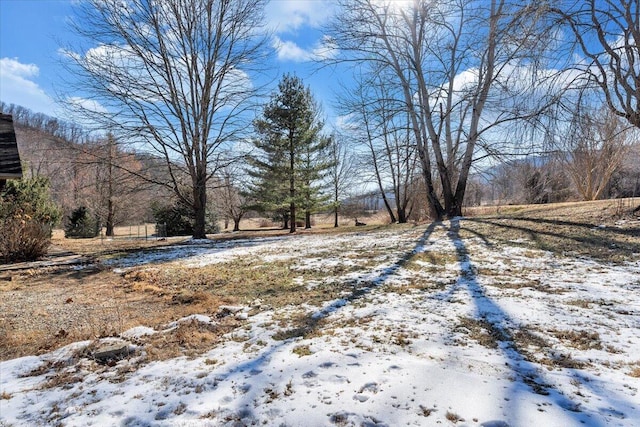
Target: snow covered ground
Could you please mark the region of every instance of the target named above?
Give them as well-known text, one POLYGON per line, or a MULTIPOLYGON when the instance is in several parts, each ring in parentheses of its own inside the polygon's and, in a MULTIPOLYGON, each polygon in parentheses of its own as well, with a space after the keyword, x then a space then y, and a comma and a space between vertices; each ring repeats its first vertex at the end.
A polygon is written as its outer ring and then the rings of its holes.
POLYGON ((217 317, 194 316, 167 326, 163 332, 140 327, 122 334, 131 344, 132 356, 105 366, 81 355, 90 342, 76 343, 48 354, 0 362, 0 426, 64 425, 69 426, 229 426, 258 425, 291 426, 420 426, 443 425, 498 427, 507 426, 639 426, 640 417, 640 260, 620 265, 605 264, 592 259, 566 258, 537 250, 521 240, 510 245, 495 245, 482 236, 460 239, 460 221, 430 226, 346 234, 314 234, 180 246, 144 255, 134 254, 113 263, 113 269, 157 268, 169 262, 191 268, 228 261, 236 257, 258 257, 266 262, 288 260, 292 271, 327 271, 323 280, 306 280, 304 274, 296 279, 308 287, 328 287, 353 284, 341 297, 323 304, 272 308, 257 302, 231 309, 244 325, 226 335, 223 342, 196 358, 181 357, 162 361, 145 362, 145 349, 138 338, 150 334, 163 334, 185 323, 217 323, 217 317))

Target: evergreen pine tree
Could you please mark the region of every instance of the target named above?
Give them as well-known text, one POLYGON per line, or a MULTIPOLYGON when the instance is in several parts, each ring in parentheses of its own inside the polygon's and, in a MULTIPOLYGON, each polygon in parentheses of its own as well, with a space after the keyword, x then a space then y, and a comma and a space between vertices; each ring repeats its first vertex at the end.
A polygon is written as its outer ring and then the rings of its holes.
POLYGON ((250 162, 253 168, 249 173, 254 179, 252 195, 262 209, 281 215, 284 224, 292 233, 296 231, 297 212, 299 207, 303 209, 306 219, 306 227, 310 226, 310 215, 321 199, 317 182, 323 175, 322 171, 327 168, 319 155, 329 142, 319 134, 324 124, 319 118, 319 108, 312 95, 309 88, 305 86, 300 78, 286 74, 279 83, 278 91, 272 94, 270 102, 263 108, 263 116, 253 123, 258 137, 253 141, 259 153, 253 156, 250 162))

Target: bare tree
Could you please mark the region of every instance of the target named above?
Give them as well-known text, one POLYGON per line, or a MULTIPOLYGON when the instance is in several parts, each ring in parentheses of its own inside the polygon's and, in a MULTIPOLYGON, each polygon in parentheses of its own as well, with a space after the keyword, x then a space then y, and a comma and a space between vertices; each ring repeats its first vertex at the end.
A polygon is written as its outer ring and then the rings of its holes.
POLYGON ((578 46, 582 57, 574 66, 583 72, 587 80, 595 84, 604 93, 606 104, 615 114, 625 119, 634 126, 640 127, 640 8, 638 0, 564 0, 559 6, 551 9, 566 23, 578 46))
POLYGON ((560 158, 564 160, 564 164, 579 195, 585 200, 598 200, 607 188, 612 177, 621 167, 629 146, 629 130, 626 122, 607 108, 607 110, 589 111, 576 111, 571 124, 568 129, 565 140, 566 148, 560 158))
POLYGON ((484 2, 470 0, 438 1, 417 0, 407 5, 399 2, 368 0, 341 0, 341 11, 332 27, 332 41, 344 55, 337 60, 354 61, 377 73, 384 72, 389 85, 395 85, 402 94, 411 129, 421 164, 432 218, 461 215, 471 164, 480 157, 502 151, 506 123, 533 118, 547 104, 545 86, 540 81, 544 76, 537 67, 542 64, 540 53, 546 44, 541 27, 542 10, 532 1, 493 0, 484 2), (440 195, 433 180, 434 175, 440 182, 440 195))
POLYGON ((239 164, 232 164, 221 169, 215 183, 215 187, 212 193, 215 209, 225 222, 225 228, 228 228, 228 224, 229 220, 233 221, 233 231, 240 231, 240 222, 249 210, 250 203, 248 201, 242 188, 243 178, 247 178, 239 164))
POLYGON ((334 219, 334 227, 339 227, 339 217, 342 205, 347 197, 352 186, 356 183, 357 169, 354 155, 347 144, 344 136, 333 134, 331 138, 329 146, 326 148, 327 156, 331 165, 328 172, 328 180, 331 188, 334 219))
POLYGON ((89 182, 84 182, 85 190, 85 205, 91 206, 100 223, 104 225, 106 236, 114 236, 116 226, 143 216, 142 212, 150 203, 148 195, 149 183, 139 177, 143 166, 133 153, 124 151, 112 133, 107 136, 75 147, 77 154, 76 166, 88 169, 90 175, 89 182))
POLYGON ((387 86, 385 77, 376 73, 370 78, 360 81, 357 88, 341 100, 342 106, 349 115, 353 134, 357 136, 356 141, 363 145, 368 153, 366 157, 391 222, 407 223, 413 207, 413 183, 418 167, 418 158, 409 122, 409 117, 403 107, 403 102, 392 93, 393 88, 387 86), (393 201, 387 195, 388 191, 393 194, 393 201))
POLYGON ((230 142, 240 137, 246 129, 247 113, 256 91, 250 79, 251 66, 263 57, 265 41, 258 32, 262 25, 264 0, 117 0, 89 0, 81 3, 78 18, 73 23, 73 29, 91 45, 89 49, 68 50, 69 66, 77 83, 70 88, 85 99, 71 98, 70 107, 101 127, 114 132, 119 139, 146 144, 162 156, 169 171, 170 181, 162 183, 172 189, 180 202, 193 209, 195 219, 193 238, 205 238, 207 183, 221 167, 229 162, 230 142))

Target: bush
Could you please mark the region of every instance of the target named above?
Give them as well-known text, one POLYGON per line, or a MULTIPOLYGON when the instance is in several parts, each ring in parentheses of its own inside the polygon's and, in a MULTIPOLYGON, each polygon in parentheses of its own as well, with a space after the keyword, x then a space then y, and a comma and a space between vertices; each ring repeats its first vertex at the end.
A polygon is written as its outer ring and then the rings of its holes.
POLYGON ((0 259, 6 262, 27 261, 34 260, 46 254, 51 238, 52 227, 60 220, 60 212, 50 198, 48 180, 40 177, 19 180, 8 181, 6 186, 0 193, 0 259))
MULTIPOLYGON (((174 236, 189 235, 193 234, 194 220, 194 213, 189 207, 177 202, 176 204, 165 206, 152 206, 155 223, 161 225, 156 229, 162 229, 166 225, 165 236, 174 236)), ((207 214, 207 222, 205 230, 206 234, 211 234, 219 232, 219 228, 217 224, 217 219, 214 214, 207 214)))
POLYGON ((73 211, 67 219, 67 223, 65 227, 65 238, 92 238, 97 236, 99 232, 98 222, 89 212, 87 208, 82 206, 73 211))

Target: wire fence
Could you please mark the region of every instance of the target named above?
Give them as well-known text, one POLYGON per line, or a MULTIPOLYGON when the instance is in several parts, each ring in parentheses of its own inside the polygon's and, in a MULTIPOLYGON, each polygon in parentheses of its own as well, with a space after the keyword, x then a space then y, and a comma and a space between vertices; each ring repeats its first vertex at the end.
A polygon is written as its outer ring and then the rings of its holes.
POLYGON ((100 239, 123 240, 155 240, 164 239, 167 237, 166 228, 167 230, 166 224, 144 223, 141 224, 115 227, 114 232, 114 236, 106 236, 106 229, 102 228, 100 232, 100 239))

